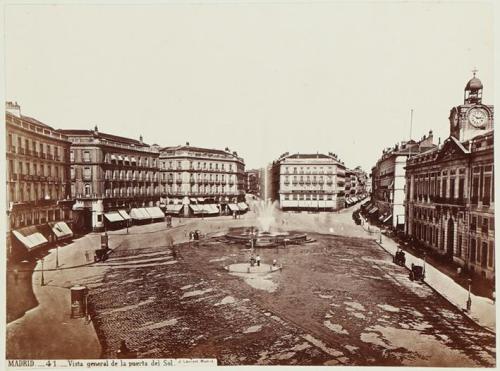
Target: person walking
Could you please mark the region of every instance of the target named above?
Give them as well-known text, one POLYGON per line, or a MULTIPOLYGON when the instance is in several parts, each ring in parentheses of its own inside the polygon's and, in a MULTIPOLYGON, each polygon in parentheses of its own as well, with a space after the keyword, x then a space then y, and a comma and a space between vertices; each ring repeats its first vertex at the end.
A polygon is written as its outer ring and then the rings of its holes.
POLYGON ((86 262, 89 262, 90 258, 89 255, 89 251, 87 250, 85 250, 85 254, 86 262))
POLYGON ((260 260, 260 255, 258 255, 257 254, 256 259, 257 266, 260 266, 260 262, 261 258, 260 260))

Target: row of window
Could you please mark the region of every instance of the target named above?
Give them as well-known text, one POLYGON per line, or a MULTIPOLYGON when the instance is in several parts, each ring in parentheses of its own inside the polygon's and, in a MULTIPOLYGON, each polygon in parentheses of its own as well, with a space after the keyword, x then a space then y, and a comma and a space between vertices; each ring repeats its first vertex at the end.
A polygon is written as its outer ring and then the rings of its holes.
MULTIPOLYGON (((189 189, 188 193, 197 193, 204 194, 202 193, 211 194, 234 193, 235 189, 233 186, 233 188, 228 186, 224 187, 225 186, 205 186, 202 185, 198 186, 194 186, 189 189)), ((167 186, 163 185, 161 188, 162 192, 169 194, 169 193, 176 194, 182 193, 186 190, 182 187, 178 186, 167 186)))
MULTIPOLYGON (((458 233, 456 243, 457 243, 455 253, 456 256, 463 258, 474 264, 479 264, 484 268, 488 267, 492 268, 494 260, 494 241, 483 240, 479 237, 477 238, 473 236, 470 240, 470 247, 468 256, 464 256, 463 237, 461 233, 458 233)), ((416 222, 413 227, 413 234, 418 240, 423 241, 441 250, 445 250, 445 229, 434 226, 422 225, 416 222)), ((450 239, 447 243, 452 245, 446 248, 453 250, 453 245, 455 241, 450 239)))
POLYGON ((47 198, 53 200, 57 200, 66 198, 65 187, 62 185, 32 183, 19 183, 15 184, 11 184, 9 188, 9 202, 24 202, 37 201, 42 200, 47 198))
MULTIPOLYGON (((225 182, 226 180, 234 182, 236 178, 235 174, 231 175, 222 174, 208 174, 202 174, 198 173, 196 174, 192 174, 189 178, 190 181, 195 181, 199 182, 206 181, 219 181, 225 182)), ((177 180, 182 181, 183 179, 182 175, 178 174, 175 178, 173 173, 162 173, 161 178, 164 181, 172 181, 177 180)))
MULTIPOLYGON (((214 162, 202 162, 198 161, 198 162, 189 161, 189 165, 188 169, 193 170, 210 170, 233 171, 233 164, 229 164, 214 162)), ((172 160, 169 161, 160 161, 161 169, 166 170, 183 169, 182 164, 187 163, 179 160, 176 161, 172 160)))
MULTIPOLYGON (((144 167, 157 167, 157 159, 153 157, 139 156, 130 156, 126 155, 106 153, 104 157, 104 163, 144 167)), ((98 151, 82 150, 70 150, 70 162, 74 163, 75 162, 98 162, 97 155, 98 151)))
POLYGON ((476 203, 480 200, 485 205, 489 205, 494 199, 494 182, 491 165, 483 167, 476 167, 473 172, 472 179, 472 186, 466 184, 465 169, 460 169, 444 170, 440 173, 437 172, 429 174, 416 176, 414 182, 414 190, 411 189, 411 182, 408 182, 407 199, 409 200, 413 190, 413 200, 427 200, 434 196, 446 199, 464 199, 468 197, 467 188, 470 188, 470 194, 472 203, 476 203))
POLYGON ((284 169, 284 173, 287 174, 333 174, 333 167, 331 166, 325 167, 307 166, 295 167, 285 166, 284 169))
POLYGON ((36 225, 50 222, 54 222, 64 220, 69 220, 71 211, 67 210, 62 210, 58 208, 57 209, 41 210, 28 210, 21 212, 17 212, 13 214, 10 218, 11 228, 14 229, 26 226, 32 225, 36 225))
POLYGON ((29 175, 48 176, 53 176, 58 178, 60 176, 64 178, 64 165, 59 165, 41 162, 31 162, 27 161, 25 162, 19 161, 9 160, 8 165, 8 170, 9 174, 29 175))
POLYGON ((35 139, 31 139, 21 136, 23 135, 8 133, 7 144, 10 148, 17 147, 16 153, 22 153, 29 154, 35 156, 43 154, 48 154, 57 157, 63 153, 63 147, 58 145, 41 142, 35 139))
POLYGON ((329 200, 333 200, 333 196, 330 194, 323 195, 317 194, 292 194, 290 195, 286 194, 282 196, 285 201, 290 200, 298 200, 296 201, 302 200, 306 201, 307 200, 318 200, 316 201, 325 200, 323 201, 329 200))

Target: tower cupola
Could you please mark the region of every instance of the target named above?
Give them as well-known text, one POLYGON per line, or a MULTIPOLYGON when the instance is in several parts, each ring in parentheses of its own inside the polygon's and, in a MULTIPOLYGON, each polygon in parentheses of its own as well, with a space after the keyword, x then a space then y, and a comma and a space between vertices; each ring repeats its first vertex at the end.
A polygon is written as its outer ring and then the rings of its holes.
POLYGON ((473 71, 473 77, 468 82, 464 90, 464 104, 481 104, 482 96, 482 91, 483 87, 482 83, 480 79, 475 76, 477 71, 475 68, 473 71))

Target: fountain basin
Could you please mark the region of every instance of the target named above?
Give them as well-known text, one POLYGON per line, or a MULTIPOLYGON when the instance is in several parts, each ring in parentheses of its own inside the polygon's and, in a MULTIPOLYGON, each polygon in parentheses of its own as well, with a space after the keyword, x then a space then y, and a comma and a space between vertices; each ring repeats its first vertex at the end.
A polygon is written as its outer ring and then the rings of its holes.
POLYGON ((270 247, 292 245, 308 243, 314 241, 305 234, 303 233, 286 232, 282 231, 278 232, 263 232, 255 229, 235 228, 229 231, 225 236, 226 240, 233 243, 238 243, 250 246, 252 245, 252 239, 254 243, 253 247, 270 247))

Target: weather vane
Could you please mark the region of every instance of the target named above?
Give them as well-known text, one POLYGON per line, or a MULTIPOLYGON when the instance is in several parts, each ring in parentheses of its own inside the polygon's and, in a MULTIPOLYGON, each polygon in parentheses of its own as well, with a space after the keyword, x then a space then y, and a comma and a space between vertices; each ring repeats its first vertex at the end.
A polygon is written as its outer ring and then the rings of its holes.
POLYGON ((473 73, 473 77, 475 77, 477 72, 478 72, 478 70, 475 66, 472 71, 473 73))

